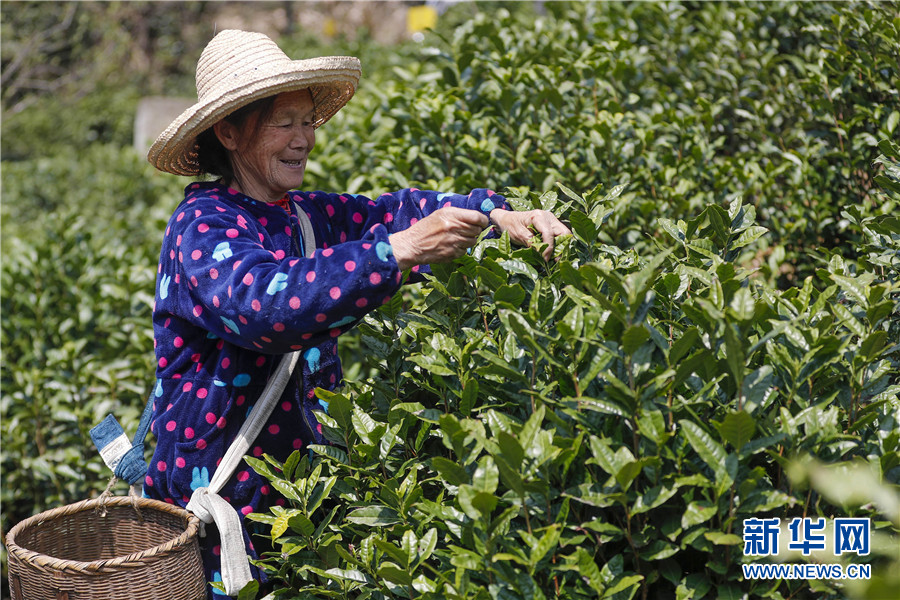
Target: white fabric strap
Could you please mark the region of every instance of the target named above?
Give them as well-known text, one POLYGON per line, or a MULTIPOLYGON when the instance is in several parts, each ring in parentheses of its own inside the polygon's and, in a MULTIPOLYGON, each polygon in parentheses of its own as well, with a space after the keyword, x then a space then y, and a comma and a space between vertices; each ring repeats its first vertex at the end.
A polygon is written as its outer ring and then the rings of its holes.
POLYGON ((241 428, 216 470, 209 486, 199 488, 194 491, 186 508, 193 513, 204 523, 215 523, 221 538, 222 581, 228 596, 235 596, 251 579, 249 561, 244 546, 241 522, 235 509, 217 494, 231 477, 272 412, 288 382, 301 353, 297 351, 284 356, 274 375, 269 381, 260 399, 241 428))
MULTIPOLYGON (((197 516, 204 524, 215 523, 221 537, 221 566, 222 582, 228 596, 237 596, 240 591, 252 578, 248 558, 244 546, 241 522, 236 510, 218 494, 234 473, 269 417, 290 379, 301 353, 296 351, 284 356, 274 374, 270 379, 260 398, 217 467, 209 486, 199 488, 194 491, 186 508, 197 516)), ((309 219, 298 203, 294 203, 301 229, 302 253, 307 257, 311 257, 315 250, 315 236, 309 219)))

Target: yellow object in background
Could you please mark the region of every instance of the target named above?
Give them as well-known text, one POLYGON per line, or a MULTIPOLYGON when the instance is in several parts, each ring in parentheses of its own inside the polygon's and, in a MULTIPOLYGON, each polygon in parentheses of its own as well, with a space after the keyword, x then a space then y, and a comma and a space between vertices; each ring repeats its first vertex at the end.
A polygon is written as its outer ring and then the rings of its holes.
POLYGON ((336 25, 335 19, 330 17, 325 20, 323 30, 324 28, 324 33, 327 37, 331 38, 335 36, 337 30, 336 25))
POLYGON ((424 5, 409 7, 407 14, 407 30, 409 34, 420 32, 430 28, 434 28, 437 22, 437 12, 433 7, 424 5))

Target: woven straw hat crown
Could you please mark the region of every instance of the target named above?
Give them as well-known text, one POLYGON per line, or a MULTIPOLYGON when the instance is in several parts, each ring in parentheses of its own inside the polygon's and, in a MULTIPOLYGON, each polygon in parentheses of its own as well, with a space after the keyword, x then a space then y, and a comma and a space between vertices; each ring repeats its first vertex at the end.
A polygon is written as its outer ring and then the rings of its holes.
POLYGON ((315 106, 315 127, 323 124, 347 103, 356 90, 361 72, 359 60, 353 57, 333 56, 293 61, 265 34, 235 30, 225 30, 215 36, 204 49, 197 64, 196 79, 198 102, 175 119, 157 139, 148 152, 148 161, 160 170, 180 175, 197 175, 201 172, 197 161, 196 136, 234 111, 259 99, 285 92, 309 89, 315 106))

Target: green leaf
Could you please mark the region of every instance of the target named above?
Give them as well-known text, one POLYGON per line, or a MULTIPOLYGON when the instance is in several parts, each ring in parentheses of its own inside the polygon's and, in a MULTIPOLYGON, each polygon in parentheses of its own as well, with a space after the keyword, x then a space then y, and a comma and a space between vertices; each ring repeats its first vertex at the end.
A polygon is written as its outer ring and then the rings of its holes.
POLYGON ((730 485, 734 480, 729 481, 729 475, 726 468, 726 461, 727 455, 723 447, 719 444, 697 424, 686 420, 679 420, 681 429, 691 446, 699 456, 715 474, 717 483, 730 485))
POLYGON ((431 459, 432 466, 440 475, 443 479, 452 485, 458 486, 469 481, 468 475, 462 467, 456 463, 441 456, 436 456, 431 459))
POLYGON ((871 361, 878 357, 885 345, 887 340, 888 332, 881 330, 877 330, 867 336, 860 346, 860 355, 866 359, 871 361))
POLYGON ((734 450, 739 450, 752 439, 756 429, 756 423, 752 416, 743 410, 729 413, 717 427, 722 438, 733 446, 734 450))
POLYGON ((397 512, 393 509, 389 507, 381 505, 371 505, 364 507, 355 509, 346 515, 346 520, 356 524, 373 527, 378 527, 392 525, 401 521, 397 512))
POLYGON ((681 519, 681 524, 682 528, 687 529, 691 527, 705 522, 712 518, 717 512, 717 506, 707 501, 696 501, 688 504, 681 519))
POLYGON ((342 464, 349 465, 349 458, 346 452, 334 446, 328 445, 320 445, 314 444, 307 447, 316 454, 326 456, 342 464))
POLYGON ((412 586, 412 578, 407 572, 397 565, 389 562, 384 562, 379 568, 377 572, 378 576, 392 583, 405 586, 412 586))
POLYGON ((499 472, 491 456, 483 456, 478 462, 472 477, 472 487, 479 492, 488 494, 492 494, 496 491, 499 481, 499 472))
POLYGON ((650 339, 650 332, 642 325, 631 325, 625 332, 622 337, 622 346, 623 350, 626 355, 633 355, 642 344, 650 339))
POLYGON ((504 305, 507 308, 515 310, 520 308, 526 296, 526 292, 519 283, 501 285, 494 293, 494 299, 495 303, 504 305))

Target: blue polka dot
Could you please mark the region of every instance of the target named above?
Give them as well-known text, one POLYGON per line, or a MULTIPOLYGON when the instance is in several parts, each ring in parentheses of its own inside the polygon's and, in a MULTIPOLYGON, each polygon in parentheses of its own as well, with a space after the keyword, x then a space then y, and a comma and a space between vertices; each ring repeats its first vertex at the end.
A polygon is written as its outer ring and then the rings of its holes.
POLYGON ((489 212, 495 208, 496 208, 493 202, 489 199, 486 199, 482 202, 481 207, 481 211, 485 212, 489 212))
POLYGON ((251 378, 249 374, 243 373, 235 376, 233 380, 233 385, 236 387, 242 387, 246 386, 250 382, 251 378))
POLYGON ((383 261, 387 261, 389 257, 393 255, 393 250, 391 245, 387 243, 383 242, 378 242, 375 247, 376 253, 379 259, 383 261))
POLYGON ((163 394, 163 390, 161 382, 160 378, 159 380, 158 378, 157 383, 155 390, 155 396, 160 398, 163 394))
POLYGON ((233 332, 240 335, 240 331, 236 324, 232 321, 224 317, 220 317, 224 324, 233 332))
POLYGON ((325 412, 328 413, 329 404, 326 400, 318 399, 318 402, 325 412))
POLYGON ((345 316, 345 317, 329 325, 329 328, 334 328, 343 326, 352 322, 355 320, 353 316, 345 316))
POLYGON ((317 372, 321 366, 320 362, 321 356, 321 351, 317 348, 313 347, 304 352, 303 357, 307 361, 310 372, 313 373, 317 372))

